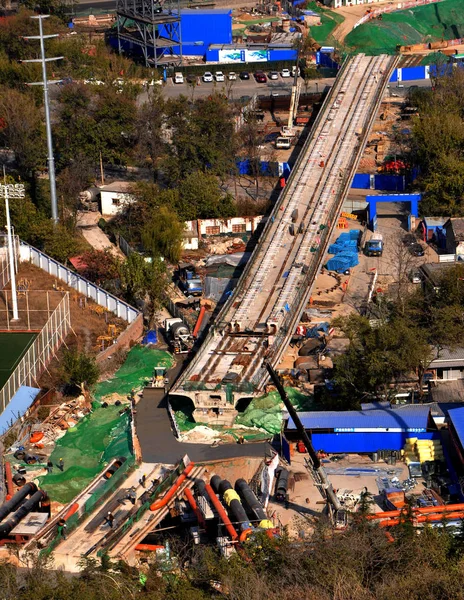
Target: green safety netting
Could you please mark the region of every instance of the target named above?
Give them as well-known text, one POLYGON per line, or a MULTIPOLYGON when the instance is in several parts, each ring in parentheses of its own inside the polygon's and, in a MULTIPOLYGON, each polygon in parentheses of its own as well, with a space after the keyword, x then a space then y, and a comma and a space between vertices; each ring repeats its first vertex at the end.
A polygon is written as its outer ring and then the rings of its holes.
POLYGON ((95 402, 93 411, 80 420, 76 426, 69 429, 63 437, 58 440, 50 458, 55 466, 52 473, 39 478, 40 487, 48 492, 51 499, 63 503, 70 502, 81 490, 87 486, 112 458, 122 456, 128 458, 132 455, 131 436, 128 413, 124 412, 121 416, 124 407, 114 405, 103 408, 95 402), (61 457, 64 462, 64 471, 60 471, 57 466, 61 457))
POLYGON ((124 411, 124 406, 111 404, 103 409, 99 403, 105 400, 126 399, 132 389, 140 389, 151 377, 155 366, 171 367, 173 363, 172 356, 166 352, 145 347, 137 346, 130 350, 124 363, 112 378, 97 385, 93 395, 98 402, 94 402, 92 413, 81 419, 77 425, 69 429, 63 437, 58 440, 50 459, 56 466, 63 457, 64 465, 63 473, 55 466, 53 473, 40 478, 40 484, 49 494, 52 499, 66 504, 89 483, 105 466, 111 459, 122 456, 128 459, 132 456, 132 450, 129 417, 124 411))
POLYGON ((94 396, 98 401, 114 394, 125 398, 130 393, 132 389, 140 389, 151 379, 153 372, 154 366, 163 366, 169 369, 173 364, 173 358, 168 352, 140 346, 136 346, 130 350, 124 363, 112 378, 97 384, 94 392, 94 396))
MULTIPOLYGON (((245 411, 236 418, 236 423, 249 427, 259 427, 270 433, 275 434, 281 432, 282 422, 282 405, 280 397, 276 390, 259 398, 253 399, 245 411)), ((288 396, 297 410, 308 410, 313 407, 311 397, 294 388, 288 387, 286 390, 288 396)))
POLYGON ((382 20, 374 19, 359 26, 349 33, 345 40, 346 45, 368 54, 389 53, 394 53, 398 45, 407 45, 430 42, 435 40, 460 38, 464 36, 464 12, 461 0, 443 0, 442 2, 382 15, 382 20))

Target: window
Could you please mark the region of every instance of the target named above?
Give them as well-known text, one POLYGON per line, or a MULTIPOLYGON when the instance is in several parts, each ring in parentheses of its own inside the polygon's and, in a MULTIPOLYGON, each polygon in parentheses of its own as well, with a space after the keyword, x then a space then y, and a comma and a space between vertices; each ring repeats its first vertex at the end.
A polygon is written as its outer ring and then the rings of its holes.
POLYGON ((216 235, 220 234, 220 227, 218 226, 207 226, 206 229, 206 234, 209 235, 216 235))
POLYGON ((239 233, 246 232, 246 224, 233 224, 232 227, 232 232, 235 233, 239 233))
POLYGON ((115 206, 120 206, 121 202, 122 201, 118 198, 112 198, 112 205, 115 206))

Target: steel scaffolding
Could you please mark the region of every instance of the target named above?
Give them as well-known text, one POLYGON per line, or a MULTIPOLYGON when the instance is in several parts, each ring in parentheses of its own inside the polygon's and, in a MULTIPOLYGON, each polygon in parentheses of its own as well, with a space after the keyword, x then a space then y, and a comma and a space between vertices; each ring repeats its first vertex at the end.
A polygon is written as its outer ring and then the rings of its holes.
POLYGON ((119 53, 123 52, 123 41, 129 42, 133 46, 140 47, 147 66, 176 66, 182 64, 182 51, 180 13, 180 0, 117 0, 116 12, 117 16, 117 26, 118 48, 119 53))

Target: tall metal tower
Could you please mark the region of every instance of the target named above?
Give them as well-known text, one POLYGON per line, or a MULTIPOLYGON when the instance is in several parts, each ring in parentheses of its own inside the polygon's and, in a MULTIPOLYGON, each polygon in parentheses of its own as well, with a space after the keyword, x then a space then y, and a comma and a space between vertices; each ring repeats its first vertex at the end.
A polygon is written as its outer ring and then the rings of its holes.
POLYGON ((33 19, 37 19, 39 23, 39 36, 25 36, 24 39, 29 40, 40 40, 41 58, 25 60, 21 62, 30 63, 42 63, 42 81, 30 83, 26 85, 42 85, 44 94, 44 104, 47 140, 48 156, 48 166, 50 186, 51 204, 52 219, 56 224, 58 221, 58 210, 55 173, 55 163, 54 159, 49 102, 48 85, 59 83, 62 81, 58 80, 47 81, 46 63, 63 59, 63 56, 58 57, 46 58, 44 40, 47 39, 58 37, 58 34, 43 35, 43 20, 51 15, 39 15, 30 17, 33 19))
POLYGON ((180 0, 116 0, 118 50, 121 54, 123 46, 121 42, 126 41, 132 46, 138 46, 142 51, 146 66, 178 65, 182 64, 182 56, 180 4, 180 0))

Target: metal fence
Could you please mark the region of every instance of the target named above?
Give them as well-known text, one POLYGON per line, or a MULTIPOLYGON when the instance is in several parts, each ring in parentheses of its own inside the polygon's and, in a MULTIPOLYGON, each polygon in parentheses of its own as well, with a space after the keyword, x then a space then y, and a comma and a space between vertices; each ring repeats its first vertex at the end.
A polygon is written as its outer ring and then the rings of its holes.
POLYGON ((53 276, 63 281, 67 285, 116 315, 129 323, 133 322, 140 313, 137 309, 82 277, 39 250, 21 240, 20 245, 20 260, 30 262, 39 267, 53 276))
POLYGON ((21 386, 38 386, 37 381, 40 375, 52 359, 56 351, 66 337, 71 328, 69 297, 69 292, 66 292, 46 323, 3 387, 0 391, 0 409, 2 413, 10 401, 21 386))

